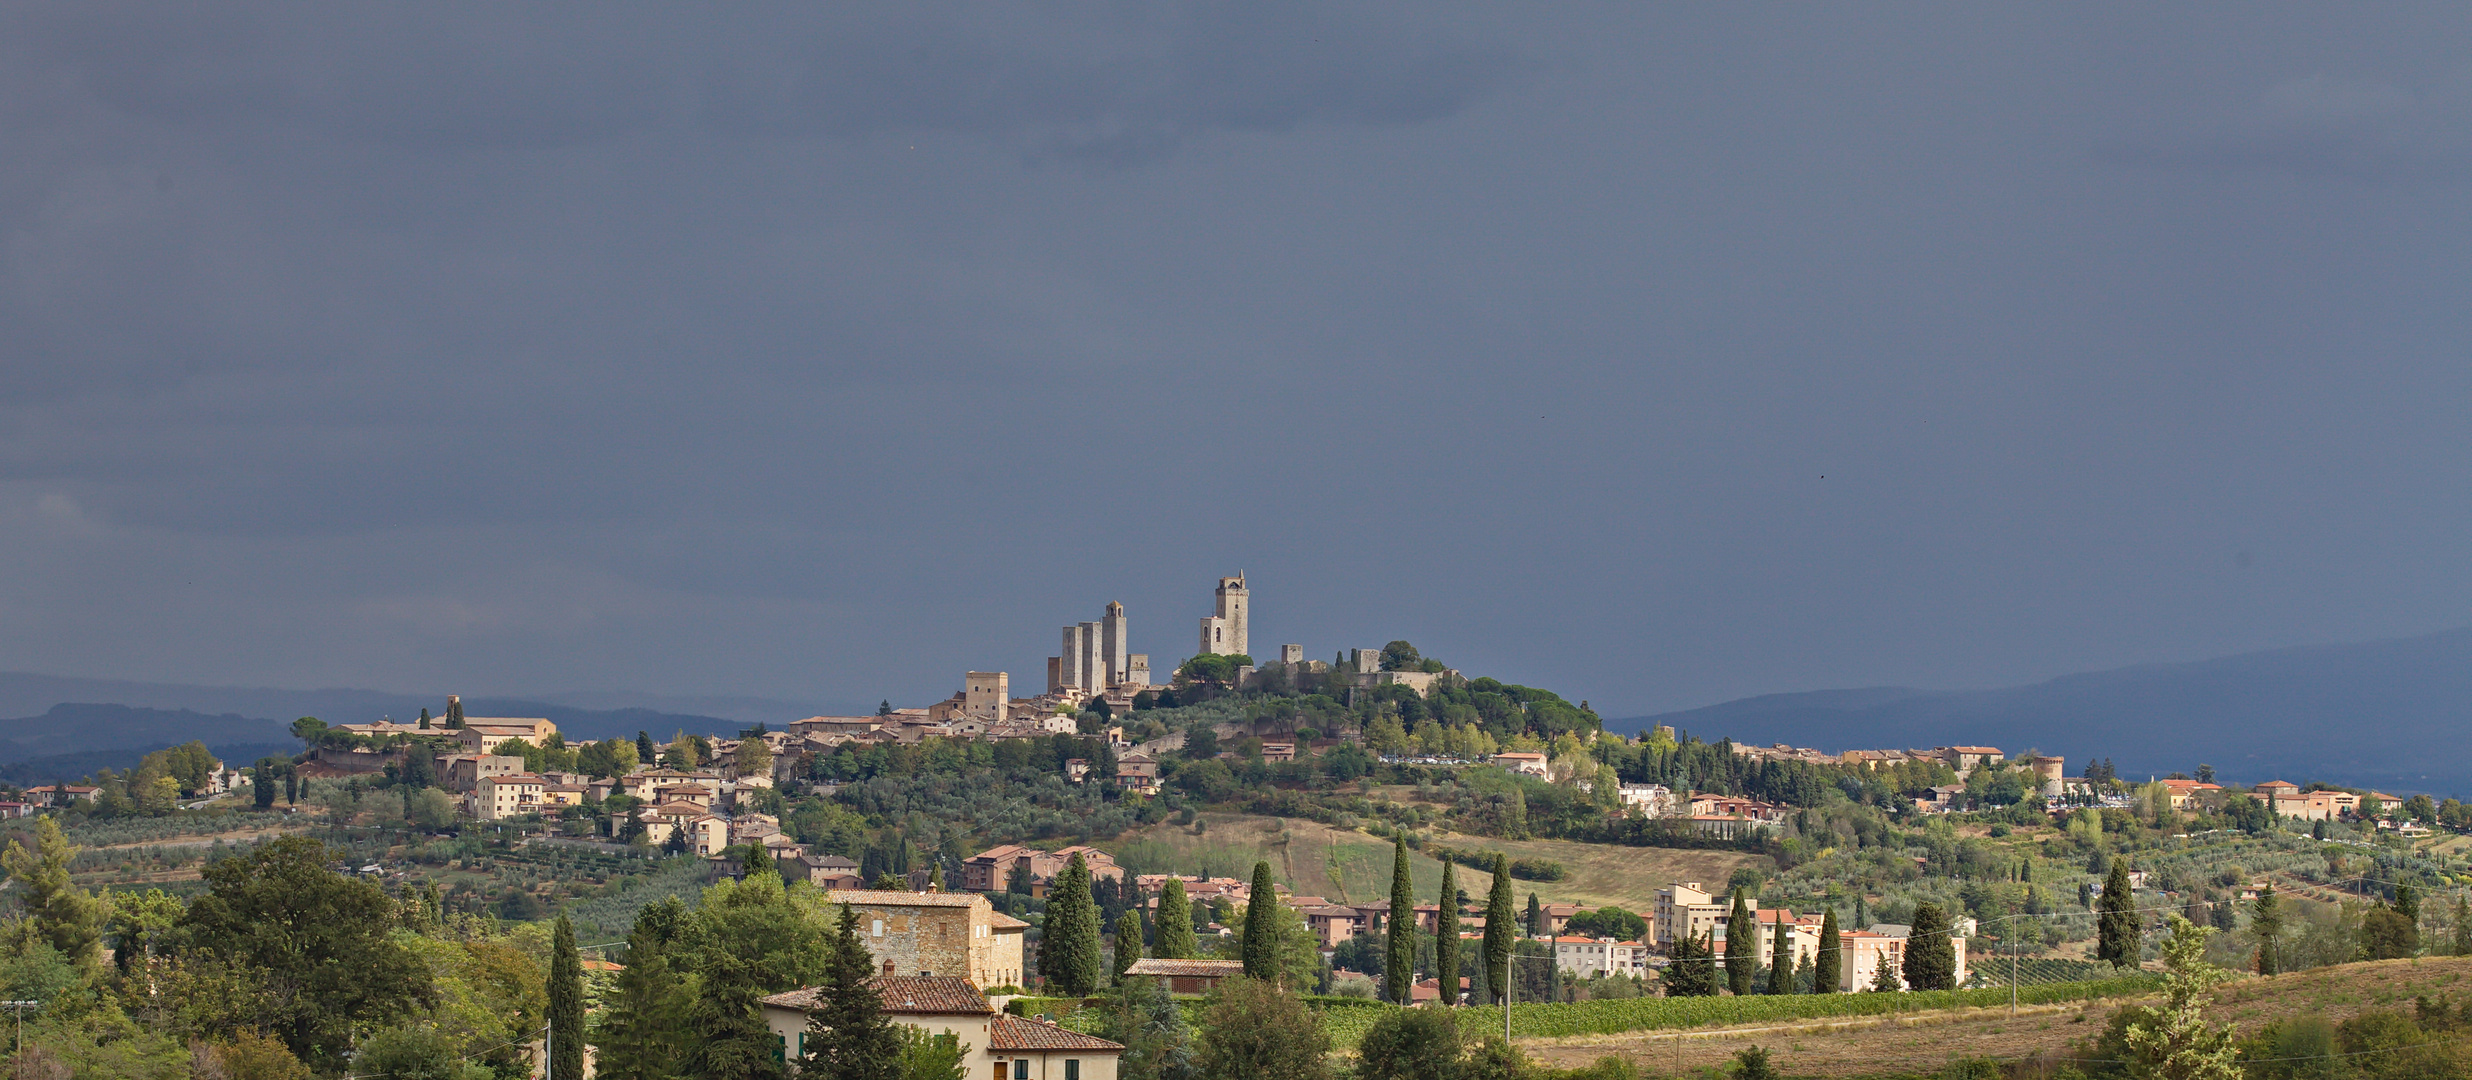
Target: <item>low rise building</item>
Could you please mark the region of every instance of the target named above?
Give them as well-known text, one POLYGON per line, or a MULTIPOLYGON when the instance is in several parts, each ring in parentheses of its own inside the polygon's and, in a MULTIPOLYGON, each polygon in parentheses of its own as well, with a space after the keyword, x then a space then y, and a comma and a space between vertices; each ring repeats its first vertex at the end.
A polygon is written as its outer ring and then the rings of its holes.
POLYGON ((525 759, 519 756, 483 754, 452 754, 437 759, 443 787, 462 793, 469 793, 476 790, 480 781, 486 778, 516 775, 524 772, 525 759))
POLYGON ((1508 752, 1496 754, 1490 759, 1492 763, 1512 772, 1543 777, 1548 775, 1548 756, 1541 752, 1508 752))
POLYGON ((546 781, 540 775, 520 774, 486 777, 476 787, 472 800, 473 818, 486 821, 502 820, 543 812, 546 781))
POLYGON ((1557 970, 1583 978, 1613 975, 1644 976, 1649 970, 1650 947, 1639 941, 1619 941, 1610 937, 1556 936, 1552 940, 1557 970))
MULTIPOLYGON (((1884 965, 1898 987, 1904 988, 1903 967, 1904 952, 1909 940, 1910 928, 1891 924, 1878 924, 1867 930, 1840 931, 1841 962, 1838 990, 1847 992, 1868 990, 1875 985, 1884 965)), ((1954 957, 1954 984, 1962 987, 1970 978, 1965 937, 1952 934, 1951 941, 1954 957)))
POLYGON ((557 734, 557 727, 546 718, 473 718, 467 717, 462 728, 451 730, 461 751, 467 753, 488 753, 509 739, 515 739, 534 746, 546 745, 550 737, 557 734))
MULTIPOLYGON (((1000 1080, 1116 1080, 1123 1045, 1057 1027, 1051 1023, 1003 1014, 993 1008, 979 988, 962 978, 947 976, 883 976, 872 982, 887 1014, 894 1021, 934 1035, 950 1034, 966 1049, 962 1075, 1000 1080)), ((805 1057, 810 1012, 818 1005, 816 988, 804 988, 764 998, 762 1004, 765 1022, 776 1037, 776 1059, 787 1065, 805 1057)))
POLYGON ((1214 959, 1179 959, 1143 958, 1134 962, 1125 972, 1129 976, 1161 978, 1171 994, 1208 994, 1223 980, 1240 976, 1243 968, 1242 961, 1214 959))

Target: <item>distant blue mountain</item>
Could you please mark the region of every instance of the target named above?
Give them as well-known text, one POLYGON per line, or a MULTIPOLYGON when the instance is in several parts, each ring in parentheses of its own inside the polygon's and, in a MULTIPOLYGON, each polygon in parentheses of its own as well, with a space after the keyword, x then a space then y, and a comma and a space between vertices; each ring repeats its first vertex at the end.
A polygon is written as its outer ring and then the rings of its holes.
MULTIPOLYGON (((304 690, 176 684, 0 672, 0 717, 36 715, 64 702, 86 702, 275 719, 288 723, 299 716, 315 716, 333 723, 365 723, 387 716, 408 721, 424 708, 442 714, 447 693, 402 693, 346 688, 304 690)), ((762 722, 776 726, 811 715, 873 711, 846 703, 839 706, 751 697, 714 695, 687 697, 603 691, 513 696, 464 694, 466 714, 546 716, 566 726, 551 710, 563 710, 586 726, 622 712, 693 720, 716 731, 762 722)))
POLYGON ((2213 764, 2225 781, 2320 780, 2410 793, 2472 795, 2472 627, 2408 639, 2276 650, 2188 663, 2146 665, 2070 676, 2008 689, 1956 692, 1887 687, 1767 695, 1659 715, 1608 721, 1608 729, 1628 733, 1667 723, 1712 742, 1722 737, 1763 745, 1779 742, 1831 750, 1972 744, 1995 745, 2013 754, 2031 748, 2066 757, 2072 775, 2090 758, 2110 758, 2124 778, 2193 770, 2200 762, 2213 764))

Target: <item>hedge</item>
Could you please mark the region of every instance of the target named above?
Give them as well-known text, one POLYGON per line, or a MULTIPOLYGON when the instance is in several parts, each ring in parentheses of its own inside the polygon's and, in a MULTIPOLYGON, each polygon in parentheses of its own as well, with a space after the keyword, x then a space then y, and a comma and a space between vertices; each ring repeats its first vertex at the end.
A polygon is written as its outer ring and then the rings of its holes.
MULTIPOLYGON (((1837 1018, 1863 1017, 1954 1008, 2005 1005, 2010 1000, 2007 988, 1976 990, 1728 997, 1652 997, 1513 1006, 1512 1027, 1514 1037, 1556 1037, 1837 1018)), ((2159 988, 2160 980, 2149 975, 2019 988, 2019 1004, 2042 1004, 2144 994, 2159 988)), ((1323 1024, 1337 1046, 1351 1047, 1381 1014, 1373 1009, 1323 1012, 1323 1024)), ((1502 1019, 1498 1005, 1457 1009, 1461 1029, 1474 1037, 1502 1031, 1502 1019)))

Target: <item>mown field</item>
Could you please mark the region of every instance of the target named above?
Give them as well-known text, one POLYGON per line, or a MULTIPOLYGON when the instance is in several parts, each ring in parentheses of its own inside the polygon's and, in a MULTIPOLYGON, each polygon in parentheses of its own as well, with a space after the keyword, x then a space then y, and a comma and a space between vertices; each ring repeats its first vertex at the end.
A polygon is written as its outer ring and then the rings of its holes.
MULTIPOLYGON (((1317 895, 1336 901, 1363 902, 1387 899, 1392 857, 1391 842, 1362 832, 1332 828, 1309 820, 1204 813, 1198 833, 1188 826, 1161 824, 1096 845, 1145 869, 1244 877, 1257 860, 1270 862, 1276 875, 1299 895, 1317 895)), ((1509 841, 1436 832, 1436 841, 1457 848, 1504 852, 1509 856, 1549 859, 1563 864, 1568 875, 1561 881, 1514 881, 1521 902, 1533 890, 1543 902, 1577 902, 1592 908, 1616 904, 1641 912, 1653 910, 1655 891, 1677 880, 1721 885, 1738 866, 1768 866, 1767 858, 1728 851, 1622 847, 1553 840, 1509 841)), ((1412 875, 1420 902, 1429 902, 1439 889, 1440 861, 1412 852, 1412 875)), ((1489 874, 1461 866, 1459 886, 1472 896, 1483 896, 1492 883, 1489 874)))

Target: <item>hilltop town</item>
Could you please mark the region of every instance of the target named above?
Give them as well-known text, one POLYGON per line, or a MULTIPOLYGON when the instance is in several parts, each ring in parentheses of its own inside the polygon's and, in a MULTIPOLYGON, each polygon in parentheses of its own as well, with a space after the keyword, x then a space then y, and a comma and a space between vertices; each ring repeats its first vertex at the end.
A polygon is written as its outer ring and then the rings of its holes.
MULTIPOLYGON (((1583 700, 1461 672, 1398 640, 1310 661, 1295 643, 1261 663, 1250 652, 1253 595, 1243 574, 1218 580, 1189 656, 1156 680, 1121 604, 1064 629, 1039 694, 1018 697, 1009 672, 966 670, 949 698, 856 714, 791 717, 738 730, 571 741, 546 717, 467 716, 458 696, 410 721, 300 718, 297 754, 226 764, 195 743, 151 753, 136 769, 7 792, 12 880, 51 882, 20 925, 51 927, 58 898, 91 890, 115 913, 142 893, 168 911, 248 887, 249 872, 332 875, 417 939, 523 942, 551 917, 592 941, 593 1039, 605 1074, 667 1009, 640 995, 700 988, 674 1008, 713 1010, 718 967, 663 991, 628 974, 684 979, 715 960, 663 936, 741 906, 858 958, 888 1014, 919 1031, 955 1033, 965 1075, 1150 1077, 1140 1032, 1092 995, 1139 992, 1228 1008, 1230 981, 1271 980, 1341 1043, 1364 1035, 1344 1003, 1467 1007, 1509 998, 1546 1009, 1665 999, 1940 993, 2124 993, 2163 959, 2167 915, 2216 935, 2206 954, 2225 967, 2275 971, 2472 947, 2461 899, 2431 905, 2466 875, 2463 804, 2279 779, 2232 786, 2208 768, 2137 781, 2094 756, 1980 745, 1833 749, 1745 743, 1662 727, 1620 736, 1583 700)), ((744 1038, 790 1065, 840 991, 797 964, 740 986, 744 1038)), ((112 914, 67 937, 66 962, 120 968, 179 942, 112 914)), ((548 1053, 524 1036, 542 1022, 524 1006, 465 1035, 418 1037, 519 1071, 548 1053)), ((303 1017, 288 1039, 409 1040, 418 1000, 401 997, 322 1026, 303 1017)), ((286 1052, 324 1068, 346 1059, 297 1041, 286 1052)), ((431 964, 430 980, 476 977, 431 964)))

